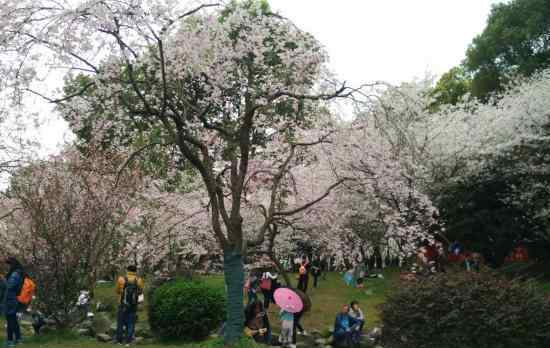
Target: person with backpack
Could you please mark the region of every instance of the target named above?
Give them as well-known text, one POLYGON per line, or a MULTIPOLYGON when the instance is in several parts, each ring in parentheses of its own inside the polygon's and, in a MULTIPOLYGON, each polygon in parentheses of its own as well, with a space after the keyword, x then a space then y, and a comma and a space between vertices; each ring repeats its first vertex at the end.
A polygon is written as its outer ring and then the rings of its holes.
POLYGON ((7 337, 6 347, 13 347, 22 341, 21 332, 17 317, 17 314, 21 307, 17 298, 23 285, 25 275, 21 264, 13 257, 8 257, 6 260, 6 264, 8 265, 9 269, 5 277, 6 281, 6 289, 4 309, 7 325, 7 337))
POLYGON ((127 273, 125 277, 119 277, 116 286, 116 292, 119 296, 119 305, 117 317, 117 323, 116 340, 120 345, 126 341, 126 346, 129 346, 133 339, 136 320, 137 320, 137 309, 140 295, 143 294, 144 287, 144 283, 143 279, 137 276, 137 267, 133 265, 127 266, 127 273))
POLYGON ((309 262, 306 261, 305 256, 301 265, 299 269, 298 284, 297 288, 305 293, 307 292, 308 285, 309 279, 309 274, 308 276, 309 270, 308 271, 309 266, 309 262))
POLYGON ((264 272, 262 275, 259 286, 262 292, 264 300, 264 307, 267 311, 271 302, 274 302, 273 297, 273 293, 276 288, 277 276, 276 274, 274 275, 269 272, 264 272))

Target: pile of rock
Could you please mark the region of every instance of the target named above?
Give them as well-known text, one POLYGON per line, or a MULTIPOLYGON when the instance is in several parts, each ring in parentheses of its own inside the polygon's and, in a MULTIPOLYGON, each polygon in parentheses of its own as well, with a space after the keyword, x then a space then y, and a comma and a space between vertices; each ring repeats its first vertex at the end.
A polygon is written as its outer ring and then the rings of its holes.
MULTIPOLYGON (((79 324, 74 330, 81 336, 94 338, 101 342, 109 343, 114 340, 116 333, 116 324, 107 313, 97 313, 93 318, 87 319, 79 324)), ((151 332, 147 323, 142 323, 138 322, 135 331, 135 338, 134 342, 137 344, 148 341, 153 337, 151 332)))

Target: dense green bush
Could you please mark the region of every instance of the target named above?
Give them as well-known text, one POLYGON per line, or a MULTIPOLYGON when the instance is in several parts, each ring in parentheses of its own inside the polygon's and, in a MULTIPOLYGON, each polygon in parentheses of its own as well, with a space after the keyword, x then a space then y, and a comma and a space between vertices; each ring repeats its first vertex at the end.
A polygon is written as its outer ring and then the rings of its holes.
POLYGON ((497 348, 519 347, 526 348, 537 348, 550 347, 550 301, 544 297, 538 286, 533 282, 523 282, 507 279, 492 272, 472 273, 461 272, 450 274, 442 274, 430 279, 405 285, 390 295, 386 303, 382 305, 382 319, 384 326, 384 342, 393 348, 415 347, 420 348, 482 348, 486 347, 497 348))
POLYGON ((200 339, 209 335, 214 329, 218 328, 225 317, 225 295, 222 288, 216 287, 197 281, 174 280, 166 283, 153 290, 149 298, 149 320, 152 331, 160 338, 180 338, 192 340, 200 339))

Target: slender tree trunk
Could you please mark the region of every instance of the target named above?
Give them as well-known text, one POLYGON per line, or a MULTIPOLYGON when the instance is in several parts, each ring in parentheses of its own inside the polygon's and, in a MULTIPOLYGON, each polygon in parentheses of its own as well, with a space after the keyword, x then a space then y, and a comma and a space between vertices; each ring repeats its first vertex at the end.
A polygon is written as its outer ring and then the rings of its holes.
POLYGON ((226 248, 224 251, 224 270, 225 282, 227 289, 227 301, 226 310, 227 314, 224 331, 224 342, 226 346, 230 346, 240 339, 243 333, 244 318, 243 301, 244 270, 243 257, 240 251, 232 248, 226 248))

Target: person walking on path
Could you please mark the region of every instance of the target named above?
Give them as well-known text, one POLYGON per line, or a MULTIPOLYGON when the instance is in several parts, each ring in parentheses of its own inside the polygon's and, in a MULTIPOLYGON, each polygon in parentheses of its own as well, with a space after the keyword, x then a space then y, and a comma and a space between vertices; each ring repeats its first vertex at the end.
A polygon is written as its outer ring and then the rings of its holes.
POLYGON ((25 274, 21 265, 14 257, 7 257, 6 262, 9 268, 8 272, 5 277, 6 281, 6 288, 4 309, 7 325, 6 347, 13 347, 22 341, 21 332, 17 317, 17 313, 21 307, 20 306, 17 297, 23 284, 25 274))
POLYGON ((126 342, 126 346, 129 346, 133 339, 136 321, 137 319, 137 309, 140 295, 143 294, 144 287, 144 283, 143 279, 137 276, 137 267, 132 265, 127 267, 127 273, 125 277, 119 277, 116 286, 116 292, 119 297, 119 305, 117 319, 117 324, 116 339, 119 344, 126 342))

